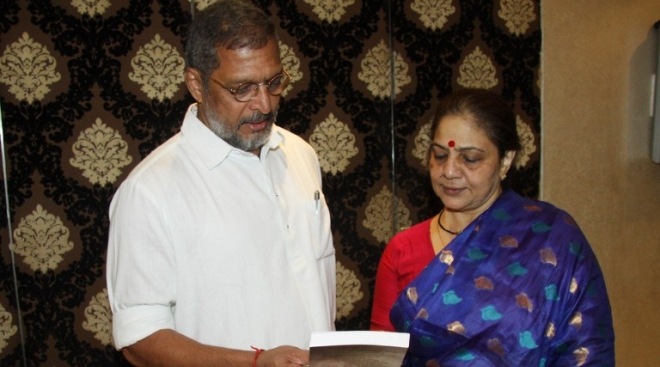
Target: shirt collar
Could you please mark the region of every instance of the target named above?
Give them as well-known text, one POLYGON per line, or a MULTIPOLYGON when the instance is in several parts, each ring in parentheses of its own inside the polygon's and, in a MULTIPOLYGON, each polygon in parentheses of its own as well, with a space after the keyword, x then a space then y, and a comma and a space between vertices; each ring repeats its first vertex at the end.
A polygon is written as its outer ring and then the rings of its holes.
MULTIPOLYGON (((181 129, 181 133, 184 139, 190 142, 190 147, 202 160, 207 168, 211 169, 220 164, 231 154, 254 156, 253 154, 236 148, 232 146, 219 137, 212 131, 197 117, 198 107, 196 103, 189 107, 184 118, 181 129)), ((284 137, 280 131, 281 128, 274 124, 272 128, 270 136, 268 140, 261 149, 260 158, 264 159, 271 150, 277 149, 284 140, 284 137)))

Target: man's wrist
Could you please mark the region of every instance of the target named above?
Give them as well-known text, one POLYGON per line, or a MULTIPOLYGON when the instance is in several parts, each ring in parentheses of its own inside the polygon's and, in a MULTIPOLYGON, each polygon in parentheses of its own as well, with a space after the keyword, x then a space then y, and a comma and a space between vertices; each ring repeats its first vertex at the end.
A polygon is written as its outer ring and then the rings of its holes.
POLYGON ((260 355, 260 354, 264 352, 264 349, 257 348, 253 346, 250 347, 255 351, 255 352, 253 360, 252 367, 257 367, 257 361, 260 355))

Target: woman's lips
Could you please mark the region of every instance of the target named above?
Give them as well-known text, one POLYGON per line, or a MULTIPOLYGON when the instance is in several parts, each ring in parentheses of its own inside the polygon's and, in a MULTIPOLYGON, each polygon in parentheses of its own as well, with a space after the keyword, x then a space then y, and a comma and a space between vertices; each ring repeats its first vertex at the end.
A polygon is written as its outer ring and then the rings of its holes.
POLYGON ((451 195, 453 196, 458 195, 465 189, 461 188, 457 188, 444 186, 442 188, 444 193, 446 193, 447 195, 451 195))

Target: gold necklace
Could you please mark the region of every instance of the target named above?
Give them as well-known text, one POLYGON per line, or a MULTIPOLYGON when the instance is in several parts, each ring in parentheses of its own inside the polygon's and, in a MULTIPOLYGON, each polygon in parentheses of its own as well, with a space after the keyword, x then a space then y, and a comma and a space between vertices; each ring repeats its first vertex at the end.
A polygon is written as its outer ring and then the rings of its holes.
POLYGON ((441 221, 442 214, 444 213, 444 208, 443 208, 438 216, 438 220, 437 221, 440 228, 444 231, 452 235, 456 236, 462 233, 462 230, 458 231, 454 231, 450 230, 443 226, 442 222, 441 221))

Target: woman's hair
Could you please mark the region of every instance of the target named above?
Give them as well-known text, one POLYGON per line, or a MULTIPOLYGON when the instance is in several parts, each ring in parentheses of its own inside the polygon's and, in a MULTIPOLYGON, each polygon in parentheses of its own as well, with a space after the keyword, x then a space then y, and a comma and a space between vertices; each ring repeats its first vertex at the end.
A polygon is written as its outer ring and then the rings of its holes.
POLYGON ((497 148, 501 159, 507 151, 518 151, 521 146, 519 137, 517 132, 515 115, 512 109, 502 97, 494 93, 480 89, 463 89, 454 92, 441 99, 436 111, 431 130, 431 140, 434 136, 441 120, 447 116, 458 116, 474 122, 479 128, 483 129, 489 139, 497 148))
POLYGON ((277 39, 275 26, 262 10, 253 5, 249 1, 239 0, 218 0, 195 15, 187 33, 185 52, 186 66, 199 70, 203 79, 207 80, 208 76, 220 65, 221 61, 217 57, 217 47, 233 50, 243 48, 258 49, 264 46, 272 39, 277 39))

